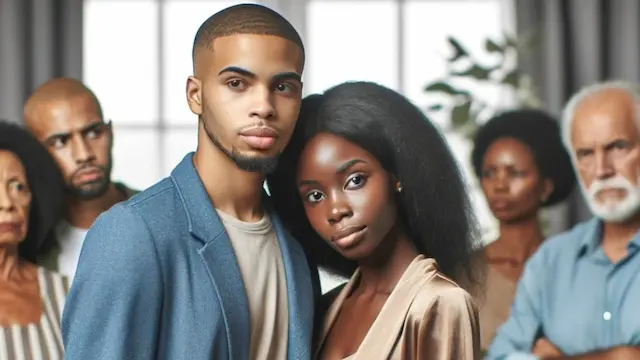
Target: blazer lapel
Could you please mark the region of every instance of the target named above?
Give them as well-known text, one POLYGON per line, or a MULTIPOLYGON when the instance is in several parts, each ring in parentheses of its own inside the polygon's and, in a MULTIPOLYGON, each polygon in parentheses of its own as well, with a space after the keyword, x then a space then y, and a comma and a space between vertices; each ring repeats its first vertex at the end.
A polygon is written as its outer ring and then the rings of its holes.
POLYGON ((234 251, 225 230, 199 250, 204 265, 209 272, 213 285, 222 308, 222 314, 228 336, 229 352, 229 359, 249 359, 250 322, 248 301, 246 295, 244 284, 234 251))
POLYGON ((192 162, 193 153, 189 153, 174 170, 171 175, 172 180, 175 184, 189 222, 189 231, 193 239, 200 247, 198 251, 204 267, 208 270, 213 287, 222 309, 221 313, 226 331, 229 351, 229 359, 240 360, 249 359, 250 320, 248 302, 241 273, 230 240, 220 219, 204 188, 192 162))
POLYGON ((314 314, 314 306, 313 291, 310 274, 305 256, 295 239, 285 231, 275 212, 270 211, 270 217, 276 231, 280 248, 282 253, 286 276, 289 320, 288 353, 288 358, 292 360, 311 359, 311 348, 314 314))

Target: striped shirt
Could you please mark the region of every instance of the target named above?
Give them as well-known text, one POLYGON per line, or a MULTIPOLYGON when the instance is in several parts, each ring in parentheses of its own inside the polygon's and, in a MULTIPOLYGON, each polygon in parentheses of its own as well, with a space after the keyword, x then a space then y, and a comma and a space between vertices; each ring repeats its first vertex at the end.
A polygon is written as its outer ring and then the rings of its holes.
POLYGON ((62 360, 64 352, 61 331, 61 317, 69 287, 69 283, 66 277, 40 267, 38 276, 40 291, 43 303, 43 311, 40 322, 22 326, 17 325, 10 327, 0 328, 0 360, 62 360))

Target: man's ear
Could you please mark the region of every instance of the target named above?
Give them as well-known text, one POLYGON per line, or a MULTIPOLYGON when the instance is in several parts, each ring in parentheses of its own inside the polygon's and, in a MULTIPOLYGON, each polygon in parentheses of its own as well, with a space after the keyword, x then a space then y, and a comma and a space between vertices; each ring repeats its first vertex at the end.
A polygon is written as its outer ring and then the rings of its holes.
POLYGON ((553 192, 554 188, 554 184, 552 180, 547 178, 548 179, 544 179, 543 184, 543 188, 541 196, 541 201, 542 203, 546 203, 546 202, 553 192))
POLYGON ((109 140, 109 144, 110 152, 113 147, 113 131, 112 120, 110 119, 105 122, 105 126, 106 130, 109 140))
POLYGON ((187 80, 186 87, 186 93, 188 105, 191 111, 196 115, 200 116, 202 113, 202 83, 199 79, 194 76, 190 76, 187 80))

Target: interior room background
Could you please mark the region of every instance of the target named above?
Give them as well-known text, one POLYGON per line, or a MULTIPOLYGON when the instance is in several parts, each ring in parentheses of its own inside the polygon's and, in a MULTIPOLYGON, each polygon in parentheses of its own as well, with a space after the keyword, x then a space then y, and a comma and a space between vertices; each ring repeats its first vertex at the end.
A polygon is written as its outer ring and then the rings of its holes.
MULTIPOLYGON (((558 115, 566 99, 580 86, 612 77, 640 81, 640 41, 640 3, 636 0, 452 0, 263 0, 258 2, 275 8, 293 22, 303 37, 308 55, 303 81, 305 94, 320 92, 337 83, 348 80, 371 80, 397 90, 425 109, 441 97, 423 92, 425 85, 442 77, 447 71, 446 59, 453 53, 446 37, 453 36, 468 49, 476 61, 490 63, 498 56, 485 50, 486 38, 501 40, 504 34, 528 34, 535 29, 537 41, 532 51, 516 59, 521 69, 530 74, 546 109, 558 115)), ((113 177, 139 189, 146 188, 168 174, 186 152, 196 150, 197 119, 188 109, 184 93, 186 77, 191 74, 191 46, 197 27, 210 15, 227 6, 246 1, 210 0, 0 0, 0 117, 20 121, 23 101, 32 90, 51 77, 68 76, 83 80, 101 99, 106 118, 113 121, 115 132, 113 177)), ((441 126, 467 177, 487 242, 496 236, 496 223, 489 211, 476 181, 470 171, 469 154, 471 142, 459 133, 446 129, 450 119, 444 111, 429 116, 441 126)), ((497 110, 516 106, 514 92, 507 88, 466 79, 460 83, 497 110)), ((559 231, 590 215, 576 195, 573 200, 548 211, 546 217, 550 234, 559 231)))

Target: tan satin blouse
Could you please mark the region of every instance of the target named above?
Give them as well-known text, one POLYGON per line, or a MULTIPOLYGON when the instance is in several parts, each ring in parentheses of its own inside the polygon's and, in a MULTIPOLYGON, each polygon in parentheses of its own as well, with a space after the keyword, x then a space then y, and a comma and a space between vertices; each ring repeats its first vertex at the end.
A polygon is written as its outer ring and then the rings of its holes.
MULTIPOLYGON (((419 255, 411 263, 390 295, 356 353, 344 359, 353 360, 470 360, 480 359, 480 339, 478 313, 471 296, 438 271, 435 260, 419 255)), ((317 358, 346 298, 351 294, 360 274, 358 269, 329 308, 325 317, 320 336, 320 343, 315 356, 317 358)))

